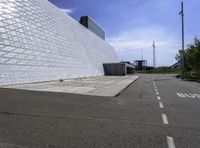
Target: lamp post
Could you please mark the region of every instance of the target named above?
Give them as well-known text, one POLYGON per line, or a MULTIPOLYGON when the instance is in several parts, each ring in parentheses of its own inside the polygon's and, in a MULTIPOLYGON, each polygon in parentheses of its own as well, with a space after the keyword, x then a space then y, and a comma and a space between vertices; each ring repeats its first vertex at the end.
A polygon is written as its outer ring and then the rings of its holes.
POLYGON ((156 53, 155 49, 156 49, 155 41, 154 40, 152 45, 153 47, 153 67, 156 68, 156 53))
POLYGON ((178 14, 181 15, 182 21, 182 61, 181 59, 182 63, 181 62, 182 65, 182 76, 186 75, 185 74, 185 72, 184 61, 185 63, 184 58, 184 6, 182 1, 181 4, 181 12, 178 14))

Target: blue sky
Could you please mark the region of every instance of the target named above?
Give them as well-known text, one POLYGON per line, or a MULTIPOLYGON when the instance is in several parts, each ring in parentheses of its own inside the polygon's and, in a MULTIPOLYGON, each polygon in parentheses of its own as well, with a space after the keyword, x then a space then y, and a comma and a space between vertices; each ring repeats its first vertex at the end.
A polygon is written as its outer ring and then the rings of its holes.
MULTIPOLYGON (((101 25, 106 32, 106 39, 115 49, 117 53, 120 60, 127 60, 132 61, 137 60, 142 58, 142 52, 143 54, 143 59, 148 60, 148 65, 152 65, 152 43, 154 39, 156 43, 156 57, 157 55, 156 64, 158 66, 167 66, 172 65, 175 61, 175 56, 178 50, 181 49, 181 18, 178 14, 180 11, 180 4, 181 0, 48 0, 60 8, 74 18, 74 19, 79 20, 80 16, 84 15, 88 15, 92 17, 97 23, 101 25)), ((196 36, 200 37, 200 10, 199 8, 200 4, 200 0, 184 0, 185 14, 185 45, 193 41, 193 37, 196 36)))

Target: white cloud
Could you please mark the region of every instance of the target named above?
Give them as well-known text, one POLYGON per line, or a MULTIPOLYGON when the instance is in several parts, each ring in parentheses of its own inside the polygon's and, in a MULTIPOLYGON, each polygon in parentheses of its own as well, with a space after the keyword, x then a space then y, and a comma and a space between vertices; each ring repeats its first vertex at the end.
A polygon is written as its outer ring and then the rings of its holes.
POLYGON ((173 32, 167 30, 161 26, 150 26, 152 27, 142 28, 137 28, 135 29, 122 31, 120 34, 113 37, 108 38, 107 40, 116 50, 118 54, 120 59, 132 61, 136 60, 141 59, 142 55, 142 50, 143 52, 143 58, 147 60, 148 60, 149 65, 152 65, 152 44, 154 40, 156 43, 157 66, 170 65, 174 63, 175 62, 175 58, 174 58, 177 52, 177 51, 181 46, 180 47, 179 37, 175 36, 173 32))
POLYGON ((68 14, 71 14, 75 12, 75 9, 74 8, 68 9, 60 8, 60 10, 68 14))

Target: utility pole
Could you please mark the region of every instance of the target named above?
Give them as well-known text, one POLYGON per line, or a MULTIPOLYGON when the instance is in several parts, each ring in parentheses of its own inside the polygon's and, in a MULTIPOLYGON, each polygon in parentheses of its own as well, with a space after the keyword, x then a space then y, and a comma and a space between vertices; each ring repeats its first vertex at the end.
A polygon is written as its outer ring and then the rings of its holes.
POLYGON ((143 60, 143 49, 141 49, 141 60, 143 60))
POLYGON ((184 6, 182 1, 181 4, 181 12, 178 14, 181 15, 182 19, 182 61, 181 59, 182 63, 181 64, 183 65, 181 66, 182 68, 182 76, 186 75, 185 74, 185 72, 184 61, 185 63, 184 58, 184 6))
POLYGON ((156 50, 155 52, 156 46, 155 47, 155 42, 154 40, 152 45, 153 47, 153 67, 156 68, 156 52, 155 54, 156 50))

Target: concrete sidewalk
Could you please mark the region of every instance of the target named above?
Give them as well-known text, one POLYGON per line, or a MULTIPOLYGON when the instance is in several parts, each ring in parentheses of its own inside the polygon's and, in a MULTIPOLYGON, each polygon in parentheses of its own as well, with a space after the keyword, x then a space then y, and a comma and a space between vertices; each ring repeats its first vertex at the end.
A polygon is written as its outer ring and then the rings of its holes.
POLYGON ((10 88, 28 90, 40 91, 55 92, 69 93, 82 94, 98 96, 116 96, 128 86, 132 83, 138 79, 138 76, 128 75, 130 76, 102 76, 98 77, 82 78, 76 79, 64 80, 63 82, 57 81, 29 84, 17 85, 7 86, 3 88, 10 88))

